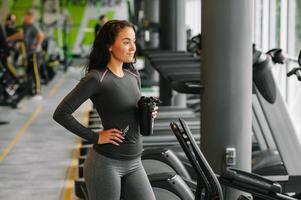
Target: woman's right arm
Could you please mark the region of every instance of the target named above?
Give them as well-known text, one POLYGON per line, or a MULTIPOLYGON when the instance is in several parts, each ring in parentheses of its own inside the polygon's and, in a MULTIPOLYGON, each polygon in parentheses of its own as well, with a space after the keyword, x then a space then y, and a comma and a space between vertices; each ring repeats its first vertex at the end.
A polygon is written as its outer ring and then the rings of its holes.
POLYGON ((73 133, 94 144, 97 144, 99 139, 99 133, 94 132, 89 129, 85 127, 74 118, 72 114, 77 108, 94 94, 99 93, 99 78, 96 72, 90 72, 83 78, 81 80, 76 86, 61 102, 56 109, 53 115, 53 119, 67 129, 73 133))

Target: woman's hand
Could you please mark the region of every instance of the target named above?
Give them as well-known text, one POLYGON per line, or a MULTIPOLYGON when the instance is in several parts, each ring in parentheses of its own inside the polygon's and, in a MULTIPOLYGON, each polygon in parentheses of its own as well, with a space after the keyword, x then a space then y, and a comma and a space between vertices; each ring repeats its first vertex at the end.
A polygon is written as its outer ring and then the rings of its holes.
POLYGON ((153 109, 152 113, 152 117, 153 119, 157 118, 158 110, 158 106, 155 106, 153 109))
POLYGON ((119 146, 119 143, 123 142, 124 137, 122 136, 122 132, 120 130, 113 128, 112 129, 104 130, 99 132, 100 138, 99 136, 98 144, 103 144, 110 143, 119 146))

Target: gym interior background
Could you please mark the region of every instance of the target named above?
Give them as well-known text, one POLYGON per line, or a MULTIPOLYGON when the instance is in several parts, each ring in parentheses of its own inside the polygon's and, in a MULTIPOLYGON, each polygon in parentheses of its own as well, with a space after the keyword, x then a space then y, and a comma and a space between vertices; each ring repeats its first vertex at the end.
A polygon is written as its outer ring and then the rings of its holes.
MULTIPOLYGON (((29 10, 34 14, 37 26, 45 34, 38 64, 41 91, 38 95, 32 92, 34 86, 27 84, 30 79, 26 73, 26 52, 22 46, 22 40, 5 45, 1 42, 0 104, 0 199, 86 199, 84 181, 82 177, 82 165, 87 151, 91 146, 62 128, 51 119, 56 106, 67 92, 71 90, 84 74, 83 67, 86 63, 94 38, 94 29, 100 15, 105 15, 109 19, 123 19, 131 21, 137 29, 137 49, 135 66, 140 72, 142 80, 142 95, 159 97, 163 103, 159 107, 159 115, 154 128, 154 136, 144 137, 144 164, 149 175, 161 169, 165 172, 175 172, 181 178, 191 180, 193 184, 179 182, 178 188, 171 188, 162 174, 162 183, 153 182, 157 199, 194 199, 198 178, 181 149, 180 145, 168 124, 180 118, 185 119, 192 133, 214 172, 218 174, 224 174, 228 166, 255 173, 278 183, 282 186, 282 191, 257 191, 262 185, 256 185, 252 189, 234 186, 237 190, 229 189, 222 176, 219 181, 222 186, 225 199, 234 199, 242 194, 241 198, 250 199, 261 193, 267 192, 272 199, 300 198, 301 188, 301 165, 299 161, 301 153, 301 55, 301 0, 233 0, 229 1, 207 0, 19 0, 0 0, 0 22, 4 32, 3 37, 6 44, 8 35, 5 31, 9 13, 14 14, 16 19, 14 26, 17 31, 21 30, 24 14, 29 10), (166 155, 174 155, 179 161, 166 161, 166 155), (285 197, 278 197, 281 192, 285 197)), ((101 130, 101 119, 96 115, 91 102, 88 101, 73 114, 86 126, 94 130, 101 130)))

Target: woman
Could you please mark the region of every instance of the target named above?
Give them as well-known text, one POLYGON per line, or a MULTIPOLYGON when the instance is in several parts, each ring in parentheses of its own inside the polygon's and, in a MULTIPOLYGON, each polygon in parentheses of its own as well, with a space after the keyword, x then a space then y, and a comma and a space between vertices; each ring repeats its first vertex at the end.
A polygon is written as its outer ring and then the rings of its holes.
MULTIPOLYGON (((141 96, 140 89, 140 78, 138 73, 134 68, 132 64, 136 48, 135 43, 135 31, 133 25, 126 21, 113 20, 106 23, 100 30, 94 43, 91 51, 87 68, 87 74, 73 90, 64 98, 55 111, 53 118, 63 126, 72 132, 94 144, 93 149, 89 152, 84 165, 84 176, 88 191, 89 200, 118 200, 122 197, 125 200, 154 200, 155 197, 148 179, 141 162, 142 144, 142 139, 139 133, 139 125, 137 115, 137 103, 141 96), (71 114, 88 98, 91 99, 101 119, 104 130, 97 133, 90 130, 81 125, 71 114)), ((157 107, 153 112, 153 117, 157 117, 157 107)))

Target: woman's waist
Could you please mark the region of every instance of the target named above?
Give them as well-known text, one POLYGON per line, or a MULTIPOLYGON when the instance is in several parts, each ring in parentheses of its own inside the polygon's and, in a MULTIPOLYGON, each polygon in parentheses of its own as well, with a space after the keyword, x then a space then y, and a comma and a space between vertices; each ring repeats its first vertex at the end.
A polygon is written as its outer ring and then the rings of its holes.
POLYGON ((142 152, 142 139, 140 139, 135 143, 126 143, 128 142, 122 143, 118 146, 111 144, 95 144, 93 147, 95 151, 103 155, 107 156, 111 158, 118 159, 132 159, 140 156, 142 152))
POLYGON ((139 122, 137 116, 130 116, 124 117, 120 116, 110 117, 108 118, 104 116, 101 121, 104 128, 105 129, 117 128, 118 129, 123 131, 124 130, 131 132, 138 132, 139 122))

